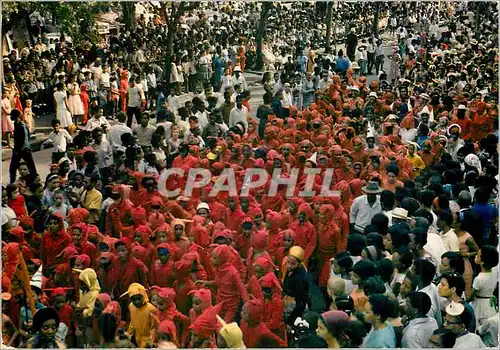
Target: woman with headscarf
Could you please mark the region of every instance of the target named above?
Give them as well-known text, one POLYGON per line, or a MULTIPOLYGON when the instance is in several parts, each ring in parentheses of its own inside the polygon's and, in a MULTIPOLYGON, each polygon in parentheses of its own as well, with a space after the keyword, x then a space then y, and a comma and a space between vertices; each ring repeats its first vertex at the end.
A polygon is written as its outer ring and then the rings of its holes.
POLYGON ((219 245, 212 251, 212 264, 216 270, 216 276, 214 281, 197 281, 197 284, 207 286, 215 286, 217 289, 217 303, 222 303, 223 307, 223 317, 226 322, 232 322, 236 316, 237 310, 241 300, 247 300, 248 298, 247 292, 245 286, 242 282, 239 274, 231 262, 232 256, 231 249, 226 245, 219 245))
POLYGON ((344 332, 347 327, 349 323, 349 316, 345 312, 341 311, 327 311, 322 314, 318 321, 318 327, 316 331, 317 335, 324 339, 327 343, 329 348, 341 348, 344 344, 344 343, 348 338, 344 332))
POLYGON ((285 323, 288 325, 293 326, 294 322, 297 317, 301 317, 310 301, 309 298, 309 284, 306 270, 303 264, 303 262, 305 255, 304 249, 299 246, 294 246, 289 250, 289 254, 287 258, 287 271, 283 283, 283 289, 285 312, 285 323))
POLYGON ((57 263, 57 258, 64 248, 71 244, 71 236, 65 232, 63 221, 59 214, 52 214, 47 221, 47 230, 44 234, 42 240, 41 252, 40 256, 44 267, 43 272, 46 277, 50 276, 57 263))
POLYGON ((179 257, 187 253, 192 243, 191 243, 186 232, 186 225, 184 220, 174 219, 171 224, 175 239, 174 243, 178 249, 179 257))
POLYGON ((65 344, 56 338, 56 334, 58 330, 60 321, 57 311, 52 308, 43 308, 36 312, 33 318, 33 324, 31 329, 33 337, 29 339, 25 345, 26 348, 51 348, 64 349, 66 348, 65 344))
POLYGON ((263 321, 264 306, 262 301, 258 299, 254 299, 246 302, 243 306, 241 316, 242 321, 241 323, 241 327, 243 334, 243 340, 248 348, 258 348, 270 343, 277 347, 286 347, 286 341, 272 332, 263 321))

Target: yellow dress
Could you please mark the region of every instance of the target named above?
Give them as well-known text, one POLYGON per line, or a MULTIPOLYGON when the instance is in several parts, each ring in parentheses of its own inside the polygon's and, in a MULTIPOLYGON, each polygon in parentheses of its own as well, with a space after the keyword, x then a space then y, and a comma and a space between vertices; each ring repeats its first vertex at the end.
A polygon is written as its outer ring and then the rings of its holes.
POLYGON ((411 157, 408 153, 407 158, 412 165, 412 178, 419 176, 421 170, 425 168, 425 164, 424 162, 419 155, 415 154, 412 156, 411 157))
POLYGON ((155 331, 160 322, 155 315, 157 311, 156 307, 149 303, 148 295, 147 295, 146 290, 143 286, 137 283, 132 283, 129 287, 127 294, 131 297, 139 294, 143 296, 144 303, 139 309, 132 303, 129 304, 130 318, 129 333, 134 334, 138 345, 140 348, 144 348, 152 346, 155 335, 155 331))

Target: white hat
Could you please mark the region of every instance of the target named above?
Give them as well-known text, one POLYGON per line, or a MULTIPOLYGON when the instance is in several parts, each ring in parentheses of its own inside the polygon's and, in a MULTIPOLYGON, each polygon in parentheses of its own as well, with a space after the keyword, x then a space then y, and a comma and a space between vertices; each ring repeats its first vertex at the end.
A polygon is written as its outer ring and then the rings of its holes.
POLYGON ((461 303, 452 301, 446 308, 445 310, 448 315, 453 316, 459 316, 464 312, 465 308, 465 306, 461 303))
POLYGON ((430 96, 428 94, 424 93, 420 94, 420 96, 421 98, 429 100, 430 98, 430 96))
POLYGON ((233 70, 233 72, 241 72, 241 70, 240 66, 235 66, 233 70))
POLYGON ((431 113, 428 107, 426 105, 419 113, 419 115, 425 114, 430 115, 431 113))
POLYGON ((378 97, 376 93, 377 92, 370 92, 369 95, 369 97, 373 97, 377 98, 378 97))
POLYGON ((460 110, 466 110, 467 108, 465 105, 461 104, 458 106, 459 111, 460 110))
POLYGON ((361 68, 357 62, 353 62, 351 66, 351 69, 356 70, 362 69, 361 68))
POLYGON ((355 86, 350 86, 349 89, 350 90, 358 91, 359 93, 359 88, 355 86))
POLYGON ((41 265, 35 274, 31 277, 30 282, 30 286, 36 287, 40 289, 42 289, 43 268, 43 265, 41 265))
POLYGON ((407 220, 408 218, 408 212, 406 209, 400 208, 394 208, 392 212, 392 218, 407 220))
POLYGON ((198 210, 202 209, 206 209, 206 210, 210 211, 209 205, 205 202, 200 202, 202 203, 199 203, 196 209, 197 213, 198 211, 198 210))
POLYGON ((315 154, 312 154, 310 158, 306 160, 314 164, 315 165, 317 165, 317 152, 313 153, 315 154))

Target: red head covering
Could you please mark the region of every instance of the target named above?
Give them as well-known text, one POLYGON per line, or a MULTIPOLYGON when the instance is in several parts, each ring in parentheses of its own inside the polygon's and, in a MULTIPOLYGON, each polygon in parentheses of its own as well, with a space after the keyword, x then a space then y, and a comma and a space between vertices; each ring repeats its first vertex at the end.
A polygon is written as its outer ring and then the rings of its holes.
POLYGON ((118 322, 121 320, 121 309, 120 304, 116 301, 111 301, 105 308, 102 313, 106 313, 114 315, 118 322))
POLYGON ((75 260, 75 263, 78 263, 82 265, 82 269, 90 268, 91 262, 91 261, 90 257, 86 254, 80 254, 82 255, 78 255, 75 260))
POLYGON ((267 274, 260 278, 259 282, 263 288, 271 288, 274 290, 272 291, 282 290, 281 286, 279 282, 279 281, 274 273, 267 273, 267 274))
POLYGON ((210 307, 203 311, 203 313, 199 316, 196 319, 191 325, 189 329, 200 338, 207 339, 211 337, 218 328, 219 326, 216 316, 221 311, 222 303, 220 303, 215 306, 210 307))
POLYGON ((174 322, 170 320, 167 319, 162 321, 161 322, 158 327, 157 332, 159 334, 168 335, 174 344, 178 345, 178 341, 177 328, 174 322))
POLYGON ((76 223, 83 222, 87 219, 89 215, 89 211, 87 209, 83 208, 73 208, 75 209, 71 209, 67 217, 68 222, 70 227, 76 223))
POLYGON ((17 226, 8 230, 9 233, 16 238, 16 240, 20 242, 24 240, 24 236, 26 232, 21 226, 17 226))
POLYGON ((269 226, 270 230, 272 230, 279 229, 282 219, 282 215, 279 213, 268 209, 265 220, 269 223, 270 227, 269 226))
POLYGON ((66 292, 63 288, 59 287, 57 288, 56 288, 52 291, 51 296, 52 300, 56 298, 54 297, 61 296, 66 296, 66 292))
POLYGON ((98 299, 101 303, 104 310, 107 306, 108 306, 111 301, 111 298, 109 294, 107 293, 101 293, 98 295, 98 299))
POLYGON ((216 255, 218 258, 219 262, 221 265, 225 263, 230 261, 233 255, 230 247, 226 245, 218 245, 213 251, 216 255))
POLYGON ((25 216, 21 216, 18 218, 20 225, 33 227, 34 225, 34 219, 32 217, 24 215, 25 216))
POLYGON ((194 237, 194 242, 199 245, 203 247, 207 247, 211 243, 210 241, 210 237, 206 228, 202 226, 198 225, 194 227, 193 227, 191 231, 191 233, 194 237))
POLYGON ((258 322, 262 321, 264 309, 262 301, 258 299, 253 299, 246 302, 245 305, 247 307, 248 315, 248 320, 251 322, 258 322))
POLYGON ((141 244, 143 245, 147 245, 149 242, 149 238, 152 233, 150 228, 148 226, 144 225, 139 225, 135 230, 135 232, 140 234, 141 238, 141 244))
POLYGON ((157 212, 150 214, 150 215, 148 219, 148 224, 153 231, 157 229, 159 227, 163 225, 166 221, 164 215, 161 213, 157 212))
POLYGON ((322 204, 320 208, 320 212, 322 216, 322 220, 321 220, 323 224, 327 224, 332 221, 334 217, 335 209, 333 205, 329 204, 322 204))
POLYGON ((165 304, 169 305, 173 304, 176 296, 176 294, 173 288, 164 287, 159 289, 157 294, 158 298, 162 299, 167 303, 165 304))
POLYGON ((212 306, 212 294, 210 290, 209 289, 201 288, 203 289, 193 290, 188 293, 188 294, 201 300, 202 310, 204 310, 209 307, 212 306))
POLYGON ((133 256, 137 259, 142 260, 140 261, 145 262, 148 254, 148 250, 144 247, 138 244, 134 244, 132 250, 133 256))
POLYGON ((350 189, 351 187, 351 191, 354 197, 358 197, 362 195, 362 188, 365 184, 365 181, 361 179, 354 179, 349 182, 350 189))
POLYGON ((251 240, 251 244, 254 249, 263 250, 265 250, 267 246, 268 242, 268 232, 264 230, 258 230, 252 234, 251 240))
POLYGON ((78 257, 78 251, 75 247, 71 245, 62 250, 63 251, 59 254, 59 258, 60 256, 64 262, 69 262, 71 258, 76 258, 77 255, 78 257))
POLYGON ((133 208, 131 211, 131 215, 135 225, 137 226, 140 225, 147 225, 146 209, 140 206, 139 207, 133 208))
POLYGON ((274 272, 275 269, 276 271, 276 267, 273 263, 269 258, 268 256, 262 255, 258 257, 254 263, 254 265, 257 265, 262 267, 266 272, 267 273, 274 272))

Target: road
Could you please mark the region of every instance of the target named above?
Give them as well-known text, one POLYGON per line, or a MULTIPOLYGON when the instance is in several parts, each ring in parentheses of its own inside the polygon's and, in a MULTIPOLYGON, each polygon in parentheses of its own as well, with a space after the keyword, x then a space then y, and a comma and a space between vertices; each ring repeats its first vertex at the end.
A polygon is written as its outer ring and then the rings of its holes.
MULTIPOLYGON (((250 112, 251 116, 255 117, 256 111, 263 101, 262 97, 265 91, 260 83, 262 77, 251 73, 245 73, 245 76, 249 84, 249 89, 251 93, 250 106, 251 111, 250 112)), ((33 157, 41 179, 44 180, 49 171, 49 167, 51 158, 52 149, 47 149, 32 153, 33 157)), ((9 183, 9 168, 10 160, 2 161, 2 184, 5 185, 9 183)), ((53 116, 48 115, 41 118, 36 122, 44 126, 49 126, 53 116)), ((388 42, 389 38, 383 37, 385 43, 384 47, 384 51, 386 55, 392 54, 391 43, 388 42)), ((390 63, 389 59, 386 58, 384 62, 384 71, 389 72, 390 63)), ((377 79, 376 75, 367 76, 369 84, 372 81, 377 79)), ((181 96, 182 101, 187 100, 194 95, 187 95, 181 96)), ((337 46, 337 50, 344 49, 343 45, 337 46)), ((49 130, 43 128, 43 131, 48 133, 49 130)))

